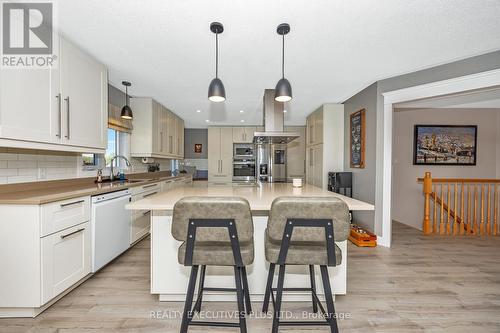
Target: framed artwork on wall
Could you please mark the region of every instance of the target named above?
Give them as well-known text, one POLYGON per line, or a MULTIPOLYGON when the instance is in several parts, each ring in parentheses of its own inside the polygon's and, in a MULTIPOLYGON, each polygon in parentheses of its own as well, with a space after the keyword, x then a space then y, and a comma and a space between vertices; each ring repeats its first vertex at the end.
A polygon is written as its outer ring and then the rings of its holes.
POLYGON ((413 165, 453 165, 472 166, 476 165, 477 133, 477 125, 414 125, 414 138, 413 161, 413 165))
POLYGON ((202 152, 202 144, 194 144, 194 153, 201 154, 202 152))
POLYGON ((359 168, 361 169, 365 167, 365 109, 362 109, 350 115, 350 168, 359 168))

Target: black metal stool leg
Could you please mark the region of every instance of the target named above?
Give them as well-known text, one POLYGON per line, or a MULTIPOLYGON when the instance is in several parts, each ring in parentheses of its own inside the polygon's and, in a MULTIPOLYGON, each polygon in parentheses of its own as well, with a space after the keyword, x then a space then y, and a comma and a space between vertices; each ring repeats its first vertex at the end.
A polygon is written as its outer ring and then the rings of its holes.
POLYGON ((278 332, 279 324, 279 318, 281 309, 281 305, 283 292, 284 283, 285 269, 285 265, 280 265, 279 267, 278 282, 276 292, 276 301, 274 305, 274 314, 272 328, 272 333, 276 333, 278 332))
POLYGON ((245 301, 245 305, 246 313, 249 314, 252 312, 251 302, 250 297, 248 282, 247 277, 246 267, 245 266, 241 267, 243 289, 245 301))
POLYGON ((234 270, 236 289, 237 293, 238 313, 239 323, 240 327, 240 331, 241 333, 245 333, 247 332, 245 315, 244 298, 241 277, 241 268, 236 266, 234 266, 234 270))
POLYGON ((198 290, 198 296, 195 304, 193 310, 193 312, 200 312, 201 310, 202 299, 203 295, 204 283, 206 270, 206 266, 202 264, 201 268, 199 281, 198 290))
POLYGON ((186 298, 183 315, 182 319, 180 333, 187 333, 188 329, 188 325, 192 318, 192 303, 194 295, 196 280, 199 266, 197 265, 192 266, 189 280, 186 298))
POLYGON ((336 317, 335 309, 333 300, 331 287, 329 277, 328 268, 325 264, 320 266, 321 271, 323 286, 327 308, 328 313, 327 314, 327 320, 329 321, 330 327, 332 333, 339 333, 336 317))
POLYGON ((316 313, 317 313, 318 309, 315 296, 314 297, 313 293, 316 293, 316 287, 315 278, 314 265, 309 265, 310 281, 310 282, 312 293, 311 297, 312 297, 313 312, 316 313))
POLYGON ((263 304, 262 312, 265 313, 268 311, 269 302, 272 290, 271 291, 272 286, 273 278, 274 277, 275 265, 274 263, 270 263, 268 276, 265 293, 263 304))

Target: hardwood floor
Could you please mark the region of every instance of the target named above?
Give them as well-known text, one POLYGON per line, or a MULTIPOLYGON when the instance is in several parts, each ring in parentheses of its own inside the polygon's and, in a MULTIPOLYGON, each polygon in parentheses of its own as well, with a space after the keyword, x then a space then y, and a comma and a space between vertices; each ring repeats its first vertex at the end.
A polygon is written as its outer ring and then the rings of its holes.
MULTIPOLYGON (((462 239, 435 236, 425 237, 418 231, 395 222, 392 248, 358 248, 349 244, 348 291, 347 296, 338 296, 336 300, 336 311, 350 317, 339 321, 340 332, 465 332, 469 333, 500 332, 500 237, 481 238, 477 237, 466 237, 462 239)), ((183 304, 159 302, 155 296, 149 294, 149 240, 145 239, 62 299, 35 319, 0 319, 0 333, 30 332, 179 332, 180 318, 169 319, 165 317, 175 311, 182 311, 183 304), (162 315, 159 319, 151 318, 151 311, 162 315)), ((248 320, 248 332, 271 332, 271 319, 253 318, 248 320)), ((233 311, 236 305, 232 303, 204 303, 205 309, 217 311, 227 310, 233 311)), ((303 303, 285 303, 285 310, 292 310, 296 314, 310 310, 310 305, 303 303)), ((189 332, 237 332, 237 329, 191 327, 189 332)), ((324 328, 283 328, 279 331, 310 332, 329 332, 324 328)), ((259 308, 261 304, 253 303, 254 310, 259 308)))

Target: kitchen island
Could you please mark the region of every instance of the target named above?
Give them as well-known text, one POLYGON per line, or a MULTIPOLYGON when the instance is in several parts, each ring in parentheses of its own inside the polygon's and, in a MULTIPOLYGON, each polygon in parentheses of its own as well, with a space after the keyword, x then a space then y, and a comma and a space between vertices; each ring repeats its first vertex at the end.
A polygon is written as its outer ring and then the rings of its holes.
MULTIPOLYGON (((263 183, 255 186, 229 186, 187 185, 162 193, 151 196, 127 205, 127 209, 140 210, 151 210, 151 293, 159 295, 160 301, 184 301, 190 269, 178 263, 177 250, 181 243, 173 238, 171 234, 171 223, 173 207, 178 200, 190 196, 233 196, 242 197, 248 200, 253 216, 254 227, 255 259, 253 264, 247 268, 251 297, 255 301, 262 301, 269 266, 265 259, 264 248, 264 234, 271 205, 274 199, 281 196, 337 197, 345 201, 350 210, 374 210, 374 205, 347 197, 307 184, 300 188, 295 188, 289 183, 263 183)), ((337 295, 346 293, 347 241, 337 243, 342 251, 342 265, 329 269, 333 293, 337 295)), ((233 269, 229 267, 207 267, 206 286, 229 286, 234 285, 233 269)), ((303 287, 309 285, 309 273, 306 266, 291 266, 287 271, 285 282, 286 287, 303 287)), ((232 301, 235 297, 232 293, 209 292, 203 300, 212 301, 232 301)), ((287 293, 284 301, 310 301, 310 294, 302 292, 287 293)), ((317 286, 321 286, 319 274, 317 277, 317 286)), ((322 291, 320 287, 318 293, 321 299, 322 291)))

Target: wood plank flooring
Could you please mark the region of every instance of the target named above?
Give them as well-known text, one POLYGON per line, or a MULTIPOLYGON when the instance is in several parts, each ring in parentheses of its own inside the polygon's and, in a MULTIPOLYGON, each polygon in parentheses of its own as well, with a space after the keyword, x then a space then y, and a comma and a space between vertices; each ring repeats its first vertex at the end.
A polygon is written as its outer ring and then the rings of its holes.
MULTIPOLYGON (((349 244, 348 291, 347 296, 337 296, 336 311, 350 317, 339 321, 340 332, 465 332, 469 333, 500 332, 500 237, 489 238, 469 237, 456 238, 435 236, 425 237, 418 231, 398 223, 394 223, 393 248, 358 248, 349 244)), ((181 318, 165 318, 174 311, 182 311, 183 304, 159 302, 155 296, 149 294, 149 239, 145 239, 62 299, 35 319, 0 319, 0 333, 35 332, 58 332, 63 333, 86 332, 178 332, 181 318), (151 312, 159 311, 162 318, 151 318, 151 312)), ((248 332, 271 332, 271 319, 253 318, 248 320, 248 332)), ((236 305, 232 303, 205 303, 205 310, 224 311, 233 311, 236 305)), ((291 310, 295 314, 310 310, 310 305, 305 303, 285 303, 285 310, 291 310)), ((280 332, 329 332, 324 328, 281 328, 280 332)), ((189 332, 238 332, 234 329, 191 327, 189 332)), ((254 310, 259 309, 260 303, 253 303, 254 310)))

